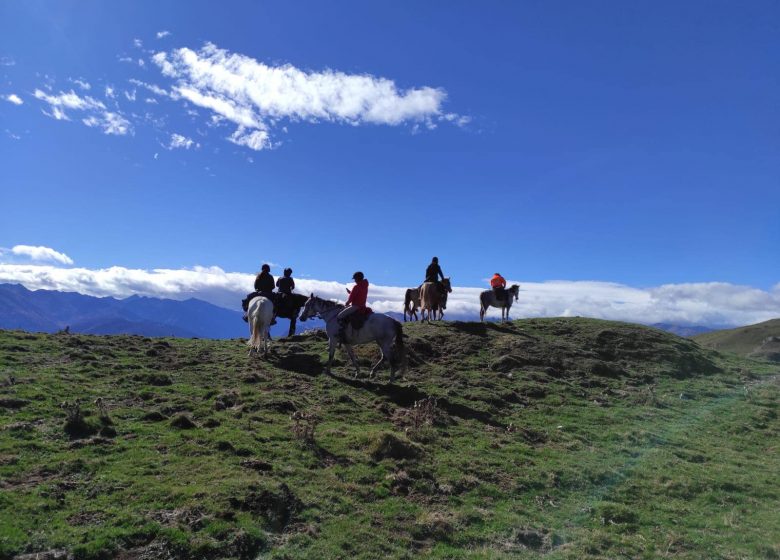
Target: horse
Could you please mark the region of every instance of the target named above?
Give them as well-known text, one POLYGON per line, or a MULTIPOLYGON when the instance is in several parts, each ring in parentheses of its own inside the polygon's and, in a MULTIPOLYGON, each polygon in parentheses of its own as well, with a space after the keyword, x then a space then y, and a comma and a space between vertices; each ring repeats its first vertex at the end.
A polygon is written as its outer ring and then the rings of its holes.
POLYGON ((302 294, 292 293, 283 296, 277 294, 277 303, 276 307, 277 317, 289 319, 290 321, 288 336, 293 336, 295 333, 297 320, 300 310, 305 304, 308 298, 302 294))
POLYGON ((431 312, 433 311, 433 319, 437 320, 437 310, 439 321, 443 318, 448 293, 452 292, 451 282, 450 278, 445 278, 441 283, 445 289, 444 293, 441 293, 434 282, 425 282, 420 286, 421 320, 426 320, 426 310, 427 312, 427 319, 430 323, 431 312))
POLYGON ((496 294, 494 290, 484 290, 480 295, 480 320, 483 321, 488 307, 494 307, 501 308, 502 316, 502 322, 509 320, 509 312, 513 302, 512 299, 518 302, 519 294, 519 286, 514 283, 511 287, 505 290, 505 299, 500 301, 496 299, 496 294))
POLYGON ((404 321, 407 322, 407 313, 410 320, 418 320, 417 310, 420 308, 420 289, 419 288, 410 288, 406 290, 404 302, 404 321))
MULTIPOLYGON (((360 368, 352 348, 353 345, 359 345, 375 341, 380 348, 381 356, 378 362, 371 368, 370 377, 373 377, 378 367, 387 359, 390 364, 390 383, 395 380, 396 362, 400 363, 401 374, 405 369, 405 350, 401 323, 384 314, 372 313, 367 318, 364 324, 360 329, 356 330, 350 325, 346 325, 344 347, 355 369, 355 378, 360 374, 360 368)), ((329 356, 325 373, 330 374, 336 348, 339 343, 338 336, 339 331, 338 314, 345 309, 343 305, 311 295, 305 305, 300 317, 303 322, 311 317, 319 316, 326 324, 325 328, 329 342, 329 356)))
POLYGON ((263 346, 263 357, 267 357, 270 338, 269 329, 273 314, 273 302, 269 299, 262 296, 256 296, 249 302, 248 311, 248 320, 250 331, 250 338, 247 343, 250 347, 249 354, 260 352, 261 343, 263 346))

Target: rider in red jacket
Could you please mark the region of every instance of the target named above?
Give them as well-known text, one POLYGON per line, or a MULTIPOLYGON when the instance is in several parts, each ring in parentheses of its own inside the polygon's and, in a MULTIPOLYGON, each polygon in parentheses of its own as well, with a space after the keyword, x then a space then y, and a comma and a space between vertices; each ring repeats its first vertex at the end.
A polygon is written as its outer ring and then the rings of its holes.
POLYGON ((349 292, 349 296, 346 302, 347 307, 339 313, 338 317, 339 325, 339 336, 340 340, 344 341, 344 331, 349 318, 352 314, 366 311, 366 307, 369 283, 364 277, 363 272, 355 272, 353 278, 357 284, 349 292))

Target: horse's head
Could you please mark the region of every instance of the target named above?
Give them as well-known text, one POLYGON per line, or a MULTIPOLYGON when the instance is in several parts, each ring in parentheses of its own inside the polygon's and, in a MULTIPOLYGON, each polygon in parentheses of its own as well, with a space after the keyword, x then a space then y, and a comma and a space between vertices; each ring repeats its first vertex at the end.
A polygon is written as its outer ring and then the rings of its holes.
POLYGON ((318 313, 314 308, 316 298, 313 293, 311 295, 304 305, 303 310, 299 318, 301 321, 305 321, 309 318, 314 316, 318 313))
POLYGON ((519 301, 519 285, 515 284, 513 284, 509 289, 508 291, 514 296, 515 301, 519 301))
POLYGON ((451 282, 451 279, 448 277, 443 279, 441 283, 449 294, 450 293, 452 292, 451 282))

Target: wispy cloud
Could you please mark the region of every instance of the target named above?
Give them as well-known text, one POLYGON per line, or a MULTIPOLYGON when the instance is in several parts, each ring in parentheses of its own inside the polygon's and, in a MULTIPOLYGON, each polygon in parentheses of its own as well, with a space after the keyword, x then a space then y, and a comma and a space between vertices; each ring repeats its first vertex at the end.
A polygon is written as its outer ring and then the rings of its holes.
POLYGON ((70 82, 75 84, 83 90, 87 91, 91 90, 92 85, 82 79, 69 79, 70 82))
POLYGON ((73 260, 65 254, 48 247, 42 246, 16 245, 10 251, 11 254, 28 258, 34 261, 43 261, 54 262, 69 265, 73 265, 73 260))
POLYGON ((184 149, 188 150, 193 147, 198 148, 200 145, 190 138, 187 137, 180 134, 175 133, 172 134, 169 142, 166 147, 170 150, 177 149, 184 149))
POLYGON ((12 57, 8 56, 0 56, 0 66, 13 66, 17 63, 15 61, 12 57))
POLYGON ((86 117, 82 118, 82 122, 87 126, 101 128, 105 134, 118 135, 124 135, 132 132, 132 125, 121 114, 107 110, 106 106, 100 101, 88 96, 81 97, 72 90, 66 93, 61 91, 58 95, 50 95, 36 88, 34 96, 38 99, 47 103, 51 109, 51 113, 43 112, 57 120, 70 120, 66 110, 72 110, 87 113, 86 117))
MULTIPOLYGON (((769 290, 724 283, 704 283, 674 284, 648 288, 637 288, 616 283, 551 281, 547 282, 520 282, 520 301, 512 307, 512 317, 582 316, 647 323, 667 322, 691 325, 734 326, 755 323, 780 316, 780 283, 769 290)), ((189 269, 160 269, 150 270, 130 269, 118 266, 97 270, 38 265, 0 264, 0 282, 20 283, 31 289, 50 289, 81 292, 88 295, 126 297, 134 294, 175 299, 197 298, 228 308, 237 308, 240 300, 253 286, 254 274, 227 272, 218 267, 196 267, 189 269)), ((448 302, 447 318, 474 319, 478 317, 480 287, 455 287, 448 302)), ((371 285, 368 304, 378 312, 401 312, 405 287, 371 285)), ((306 294, 314 293, 322 297, 344 301, 346 283, 301 278, 296 280, 298 292, 306 294)))
POLYGON ((171 32, 166 30, 161 30, 163 31, 159 31, 156 33, 156 37, 157 39, 161 39, 163 38, 171 35, 171 32))
POLYGON ((274 145, 269 139, 272 126, 281 119, 314 123, 326 121, 353 125, 376 124, 395 126, 405 123, 419 123, 432 128, 437 121, 461 122, 466 118, 442 111, 447 96, 444 90, 427 86, 402 90, 393 80, 364 74, 351 74, 330 70, 315 72, 301 70, 291 65, 271 66, 246 56, 229 52, 208 42, 201 50, 181 48, 166 52, 158 52, 151 58, 164 75, 175 80, 174 93, 193 104, 208 109, 240 127, 230 140, 253 149, 264 149, 274 145))
POLYGON ((24 103, 22 99, 17 95, 12 93, 4 96, 3 97, 5 100, 16 105, 21 105, 24 103))

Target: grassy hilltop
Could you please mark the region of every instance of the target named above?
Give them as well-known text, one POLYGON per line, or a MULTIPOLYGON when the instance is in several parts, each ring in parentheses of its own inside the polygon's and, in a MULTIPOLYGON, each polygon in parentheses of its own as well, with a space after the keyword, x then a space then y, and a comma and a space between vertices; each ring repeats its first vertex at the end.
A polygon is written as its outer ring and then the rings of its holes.
POLYGON ((743 327, 706 333, 693 337, 700 345, 723 352, 731 352, 753 358, 780 362, 780 319, 775 319, 743 327))
MULTIPOLYGON (((778 366, 719 354, 692 341, 643 326, 584 319, 534 319, 504 325, 467 323, 407 324, 410 370, 398 384, 387 384, 387 370, 376 380, 353 380, 342 359, 334 377, 321 374, 326 348, 322 334, 314 333, 276 342, 269 361, 248 357, 242 341, 32 334, 0 330, 0 559, 46 551, 40 558, 414 558, 780 558, 780 435, 778 366)), ((363 361, 375 357, 374 347, 360 350, 363 361)))

